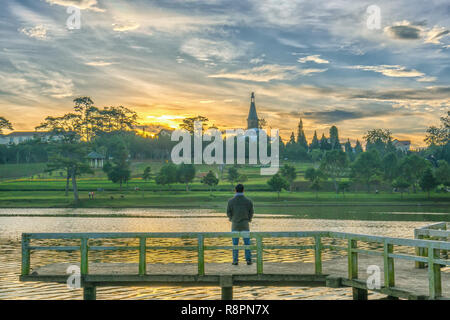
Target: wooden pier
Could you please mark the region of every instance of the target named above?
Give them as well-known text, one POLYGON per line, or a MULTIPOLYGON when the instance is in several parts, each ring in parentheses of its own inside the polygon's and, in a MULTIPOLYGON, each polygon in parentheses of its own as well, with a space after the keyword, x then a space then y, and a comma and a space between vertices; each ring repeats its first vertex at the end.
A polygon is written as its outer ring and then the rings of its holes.
POLYGON ((30 270, 30 256, 32 251, 79 251, 81 259, 79 263, 81 283, 85 299, 96 299, 96 287, 113 286, 196 286, 217 286, 222 288, 222 299, 229 300, 233 298, 233 286, 240 286, 341 287, 352 287, 354 300, 366 300, 369 290, 381 293, 392 299, 450 299, 450 273, 447 267, 450 263, 447 253, 450 248, 449 236, 450 232, 446 230, 446 223, 441 223, 414 230, 416 239, 406 239, 326 231, 287 232, 169 233, 35 233, 22 235, 22 266, 21 281, 32 281, 66 283, 69 276, 66 272, 71 263, 54 263, 30 270), (231 250, 233 249, 250 249, 256 252, 256 263, 250 266, 245 265, 233 266, 229 263, 205 263, 205 250, 231 250), (197 263, 181 263, 151 264, 147 263, 147 253, 153 250, 188 250, 197 252, 197 263), (97 263, 89 261, 89 252, 98 251, 116 251, 119 250, 133 250, 139 252, 139 263, 97 263), (314 251, 314 262, 264 262, 264 251, 281 249, 314 251), (246 236, 253 240, 251 245, 231 246, 205 245, 205 239, 220 239, 246 236), (196 239, 196 246, 155 246, 147 244, 147 239, 196 239), (90 241, 100 240, 122 239, 138 239, 139 246, 98 246, 90 245, 90 241), (274 245, 265 243, 266 240, 276 238, 308 238, 313 240, 312 245, 274 245), (80 241, 78 246, 33 246, 31 241, 54 239, 80 241), (377 287, 367 280, 369 266, 378 266, 381 276, 381 285, 377 287), (322 259, 324 250, 335 250, 344 254, 328 259, 322 259), (398 248, 409 248, 416 254, 406 253, 398 248), (345 242, 346 246, 330 244, 334 242, 345 242), (366 245, 373 244, 375 248, 366 245))

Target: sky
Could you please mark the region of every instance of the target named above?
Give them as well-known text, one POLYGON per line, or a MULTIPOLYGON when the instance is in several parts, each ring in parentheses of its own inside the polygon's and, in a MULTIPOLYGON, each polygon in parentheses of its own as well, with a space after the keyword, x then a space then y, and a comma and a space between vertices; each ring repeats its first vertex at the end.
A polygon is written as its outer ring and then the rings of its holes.
POLYGON ((98 107, 123 105, 139 112, 140 122, 161 127, 176 127, 182 118, 199 115, 209 117, 210 123, 222 129, 245 127, 251 92, 255 92, 258 114, 265 119, 270 127, 279 129, 283 137, 288 137, 302 117, 307 138, 311 140, 314 130, 320 135, 334 125, 339 127, 341 141, 361 139, 370 128, 390 128, 395 138, 411 140, 415 147, 423 146, 426 127, 439 124, 439 118, 450 109, 450 2, 446 0, 425 1, 411 0, 392 1, 302 0, 159 0, 11 0, 3 3, 0 13, 0 115, 9 119, 17 130, 33 130, 47 115, 58 116, 71 111, 74 97, 90 96, 98 107), (80 26, 74 24, 72 5, 80 9, 80 26))

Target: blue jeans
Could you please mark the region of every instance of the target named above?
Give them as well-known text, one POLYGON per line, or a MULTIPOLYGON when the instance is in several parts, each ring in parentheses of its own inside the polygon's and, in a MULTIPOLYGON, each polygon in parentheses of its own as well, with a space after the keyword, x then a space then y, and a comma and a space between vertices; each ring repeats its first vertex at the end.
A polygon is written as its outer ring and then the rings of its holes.
MULTIPOLYGON (((238 263, 239 251, 240 250, 233 250, 233 263, 238 263)), ((245 255, 246 261, 251 261, 252 257, 251 254, 251 250, 247 249, 245 251, 245 255)), ((234 246, 239 245, 239 238, 232 238, 232 242, 234 246)), ((243 238, 244 242, 244 245, 250 245, 250 238, 243 238)))

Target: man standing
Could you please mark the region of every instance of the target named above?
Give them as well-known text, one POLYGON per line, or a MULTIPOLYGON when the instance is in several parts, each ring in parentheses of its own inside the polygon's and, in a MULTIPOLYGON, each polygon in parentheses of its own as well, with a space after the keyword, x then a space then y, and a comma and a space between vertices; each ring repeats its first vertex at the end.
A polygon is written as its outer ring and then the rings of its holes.
MULTIPOLYGON (((238 184, 235 189, 236 193, 234 197, 228 201, 227 214, 228 218, 232 223, 232 232, 239 231, 249 231, 249 224, 252 220, 254 212, 253 205, 252 201, 244 196, 244 187, 242 184, 238 184)), ((252 264, 251 250, 245 249, 245 257, 248 265, 252 264)), ((233 265, 238 265, 239 250, 233 250, 233 265)), ((239 238, 233 238, 232 241, 234 246, 239 245, 239 238)), ((244 245, 250 245, 250 238, 244 238, 244 245)))

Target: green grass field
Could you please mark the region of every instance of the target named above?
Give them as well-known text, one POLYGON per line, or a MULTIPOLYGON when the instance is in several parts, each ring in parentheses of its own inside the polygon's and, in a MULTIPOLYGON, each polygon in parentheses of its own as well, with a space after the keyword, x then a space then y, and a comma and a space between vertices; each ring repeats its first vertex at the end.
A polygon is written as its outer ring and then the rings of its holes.
MULTIPOLYGON (((211 194, 207 186, 201 184, 199 176, 210 170, 214 171, 220 176, 219 167, 202 165, 197 167, 197 176, 190 186, 190 191, 186 192, 185 185, 179 184, 162 187, 156 184, 153 180, 147 181, 142 180, 141 176, 146 166, 151 166, 153 175, 158 172, 163 163, 143 161, 132 163, 132 178, 126 186, 120 192, 119 185, 108 181, 102 170, 96 170, 95 174, 82 176, 78 180, 80 199, 77 207, 156 207, 179 208, 207 208, 224 210, 227 201, 233 194, 233 186, 225 180, 227 174, 225 169, 219 184, 211 194), (88 195, 92 191, 96 193, 96 200, 89 200, 88 195), (134 191, 137 186, 140 191, 134 191)), ((432 193, 430 200, 424 192, 404 194, 402 199, 400 194, 389 192, 369 193, 362 191, 337 194, 331 191, 331 182, 327 181, 329 191, 325 190, 316 194, 310 191, 309 182, 304 180, 303 172, 313 164, 307 163, 294 163, 298 176, 296 180, 304 191, 291 192, 283 191, 278 200, 277 193, 270 191, 266 182, 271 177, 259 175, 260 168, 248 166, 239 168, 239 172, 247 175, 249 180, 245 183, 247 195, 253 199, 264 213, 274 207, 282 208, 299 207, 307 205, 322 205, 326 206, 341 205, 362 205, 369 206, 398 205, 402 206, 422 204, 431 205, 445 208, 444 212, 449 212, 450 202, 450 193, 432 193)), ((0 184, 0 207, 6 208, 19 207, 70 207, 75 206, 71 192, 66 197, 64 193, 66 182, 63 175, 56 173, 50 174, 44 172, 45 164, 35 164, 31 165, 22 165, 24 171, 20 171, 20 166, 12 165, 0 166, 0 172, 9 172, 10 178, 2 177, 0 184)))

